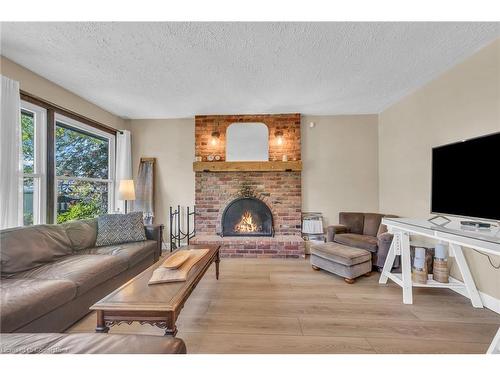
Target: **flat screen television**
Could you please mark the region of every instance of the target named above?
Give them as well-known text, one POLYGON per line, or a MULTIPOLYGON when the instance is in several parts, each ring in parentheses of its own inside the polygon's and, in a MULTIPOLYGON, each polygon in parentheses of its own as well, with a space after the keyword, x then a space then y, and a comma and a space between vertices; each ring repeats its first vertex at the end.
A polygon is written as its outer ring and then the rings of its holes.
POLYGON ((435 214, 459 216, 500 221, 500 133, 493 134, 432 148, 432 186, 431 211, 435 214))

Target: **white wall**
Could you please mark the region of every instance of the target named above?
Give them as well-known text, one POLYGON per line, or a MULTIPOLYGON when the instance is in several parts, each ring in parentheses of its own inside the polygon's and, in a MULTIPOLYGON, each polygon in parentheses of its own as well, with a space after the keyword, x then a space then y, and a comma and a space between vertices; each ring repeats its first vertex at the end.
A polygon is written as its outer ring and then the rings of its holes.
MULTIPOLYGON (((500 40, 498 40, 383 112, 379 116, 379 176, 380 210, 410 217, 428 217, 430 210, 431 169, 431 147, 457 141, 463 139, 500 131, 500 40)), ((466 255, 476 282, 480 290, 496 298, 500 298, 500 272, 492 268, 485 257, 468 251, 466 255)), ((492 173, 500 174, 499 161, 492 161, 492 173)), ((495 257, 494 262, 499 265, 500 257, 495 257)))
POLYGON ((195 183, 194 179, 193 164, 195 152, 194 119, 178 119, 166 120, 127 120, 127 127, 131 131, 132 143, 133 169, 135 179, 141 157, 156 157, 155 207, 156 215, 155 222, 164 224, 168 227, 169 217, 169 207, 180 205, 193 207, 194 203, 194 189, 195 183))
POLYGON ((345 116, 302 116, 301 126, 303 171, 302 176, 302 203, 303 211, 318 211, 323 213, 327 223, 333 224, 338 223, 338 212, 345 211, 378 212, 378 122, 377 115, 347 115, 345 116), (310 122, 316 123, 314 128, 309 127, 310 122))

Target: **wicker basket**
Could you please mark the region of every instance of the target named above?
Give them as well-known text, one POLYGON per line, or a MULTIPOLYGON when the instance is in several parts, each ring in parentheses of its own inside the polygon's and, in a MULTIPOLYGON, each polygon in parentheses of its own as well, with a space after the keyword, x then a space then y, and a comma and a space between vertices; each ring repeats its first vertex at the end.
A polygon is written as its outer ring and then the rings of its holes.
POLYGON ((434 280, 441 283, 449 283, 449 273, 448 262, 446 259, 442 259, 434 258, 433 269, 433 280, 434 280))
POLYGON ((428 273, 426 267, 423 268, 425 269, 420 269, 413 267, 412 268, 412 281, 416 283, 422 284, 426 284, 428 279, 428 273))

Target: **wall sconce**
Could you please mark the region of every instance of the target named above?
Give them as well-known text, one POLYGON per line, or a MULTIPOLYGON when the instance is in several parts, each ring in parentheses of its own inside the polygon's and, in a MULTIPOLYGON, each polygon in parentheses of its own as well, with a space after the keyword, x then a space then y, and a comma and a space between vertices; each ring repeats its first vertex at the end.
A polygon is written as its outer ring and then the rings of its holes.
POLYGON ((283 136, 283 132, 281 131, 277 131, 276 133, 275 131, 275 136, 277 140, 277 144, 280 146, 282 145, 284 141, 283 136))
POLYGON ((212 146, 216 146, 218 144, 220 136, 220 133, 217 131, 215 131, 211 133, 211 141, 210 141, 212 146))

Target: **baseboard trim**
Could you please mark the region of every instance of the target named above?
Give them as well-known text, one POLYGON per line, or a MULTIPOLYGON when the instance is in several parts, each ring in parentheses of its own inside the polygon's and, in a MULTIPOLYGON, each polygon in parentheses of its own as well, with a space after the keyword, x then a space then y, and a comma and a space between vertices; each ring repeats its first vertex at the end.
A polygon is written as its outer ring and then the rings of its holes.
MULTIPOLYGON (((485 307, 498 314, 500 314, 500 299, 498 299, 480 291, 478 291, 484 306, 485 307)), ((459 294, 460 294, 468 298, 469 298, 466 289, 451 289, 453 290, 459 294)))

